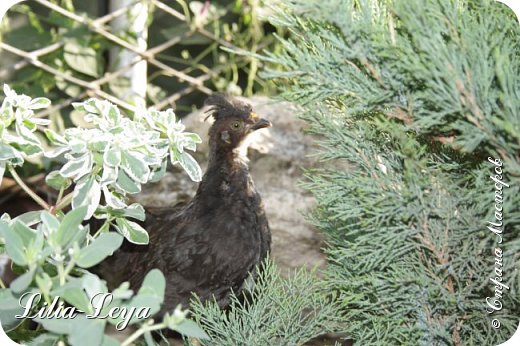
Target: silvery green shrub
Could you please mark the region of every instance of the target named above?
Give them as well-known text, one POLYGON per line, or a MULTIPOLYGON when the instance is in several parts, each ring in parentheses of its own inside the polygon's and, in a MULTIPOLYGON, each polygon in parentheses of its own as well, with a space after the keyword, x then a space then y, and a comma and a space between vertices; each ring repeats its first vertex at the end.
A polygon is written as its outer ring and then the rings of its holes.
POLYGON ((8 85, 4 85, 4 91, 5 97, 0 107, 0 184, 1 182, 7 165, 18 166, 24 164, 24 157, 31 157, 41 154, 43 150, 40 140, 36 137, 34 133, 39 125, 47 125, 51 122, 46 119, 34 118, 34 110, 48 107, 51 101, 46 98, 38 98, 32 99, 25 95, 17 95, 8 85))
MULTIPOLYGON (((145 220, 144 208, 138 203, 128 205, 127 196, 141 191, 141 185, 158 180, 164 175, 168 159, 173 164, 180 164, 195 182, 201 179, 200 167, 187 150, 194 151, 201 138, 193 133, 188 133, 172 111, 140 110, 132 119, 122 115, 117 107, 107 101, 92 99, 74 105, 75 109, 84 113, 84 119, 89 126, 84 128, 70 128, 59 134, 45 127, 50 121, 36 117, 34 110, 50 106, 50 101, 45 98, 32 99, 24 95, 19 95, 5 84, 4 89, 5 97, 0 108, 0 182, 6 170, 18 178, 15 167, 22 166, 27 158, 41 155, 61 163, 61 167, 45 176, 47 184, 60 191, 57 203, 41 210, 26 213, 14 218, 7 214, 0 216, 0 253, 6 253, 20 275, 7 287, 0 280, 0 319, 4 329, 11 332, 19 342, 31 340, 32 345, 53 344, 61 340, 73 345, 121 345, 115 338, 104 334, 106 323, 121 327, 140 323, 140 328, 122 344, 128 344, 143 335, 148 344, 153 344, 150 331, 164 328, 170 328, 188 336, 205 339, 206 334, 193 322, 186 318, 186 312, 179 307, 165 316, 162 322, 154 324, 152 320, 109 315, 110 308, 118 307, 130 310, 149 308, 150 317, 159 310, 164 298, 165 280, 161 271, 153 270, 148 273, 140 289, 134 294, 125 283, 111 293, 112 300, 105 306, 100 298, 108 292, 105 282, 87 270, 98 264, 120 247, 124 238, 133 243, 148 244, 148 233, 135 220, 145 220), (45 302, 49 307, 56 298, 81 312, 74 319, 34 317, 45 302), (34 295, 41 298, 26 317, 40 323, 42 327, 39 332, 29 331, 16 315, 24 316, 20 301, 34 295), (103 226, 94 235, 83 223, 93 217, 104 220, 103 226), (53 147, 47 150, 35 133, 41 129, 53 147), (65 196, 61 196, 70 185, 73 191, 65 196), (66 215, 62 210, 70 204, 72 208, 66 215)), ((33 198, 37 198, 26 185, 24 188, 33 198)))
POLYGON ((88 206, 86 218, 94 216, 113 222, 114 227, 130 241, 137 243, 148 243, 147 232, 134 222, 126 220, 126 216, 141 220, 145 217, 140 205, 128 206, 125 201, 127 195, 140 192, 142 184, 159 180, 164 175, 168 156, 173 164, 179 163, 194 181, 201 181, 201 170, 197 163, 186 150, 196 150, 196 144, 201 142, 199 135, 184 132, 185 127, 177 120, 172 109, 161 112, 154 110, 144 111, 135 115, 133 120, 121 115, 117 107, 109 102, 95 99, 90 99, 82 103, 74 104, 75 109, 84 113, 86 122, 93 126, 89 128, 74 128, 66 129, 63 135, 59 135, 50 130, 46 130, 47 137, 56 148, 44 154, 50 158, 63 155, 67 162, 58 170, 50 173, 47 180, 50 184, 57 182, 54 187, 61 188, 60 184, 68 184, 71 179, 75 184, 72 200, 72 207, 88 206), (100 206, 101 195, 103 195, 105 204, 100 206))

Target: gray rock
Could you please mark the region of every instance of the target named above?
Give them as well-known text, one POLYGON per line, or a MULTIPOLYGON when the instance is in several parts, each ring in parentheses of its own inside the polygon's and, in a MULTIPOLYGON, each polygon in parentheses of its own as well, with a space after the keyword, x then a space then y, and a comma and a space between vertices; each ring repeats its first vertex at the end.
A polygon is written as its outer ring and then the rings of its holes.
MULTIPOLYGON (((304 122, 296 117, 298 112, 294 105, 284 102, 279 102, 263 97, 254 97, 244 100, 252 104, 256 113, 270 120, 273 124, 273 128, 260 130, 251 136, 249 149, 250 169, 257 188, 262 196, 272 232, 272 256, 283 271, 304 266, 309 268, 325 266, 325 258, 320 249, 324 243, 320 235, 305 219, 305 215, 315 206, 314 197, 296 185, 303 175, 303 169, 317 165, 316 159, 308 156, 312 150, 313 138, 303 134, 304 122)), ((147 185, 143 192, 135 198, 144 205, 171 205, 190 199, 195 193, 197 186, 180 168, 175 166, 170 168, 163 179, 155 184, 147 185)), ((194 155, 204 171, 207 162, 208 140, 207 134, 212 119, 205 121, 206 115, 202 110, 186 116, 183 121, 188 131, 198 133, 203 141, 194 155)))

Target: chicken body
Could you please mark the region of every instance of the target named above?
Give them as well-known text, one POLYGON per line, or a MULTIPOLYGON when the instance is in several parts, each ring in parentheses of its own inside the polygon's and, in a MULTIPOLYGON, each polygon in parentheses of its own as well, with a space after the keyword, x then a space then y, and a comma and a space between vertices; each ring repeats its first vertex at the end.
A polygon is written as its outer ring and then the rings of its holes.
POLYGON ((249 173, 247 162, 243 152, 244 139, 253 131, 270 126, 269 122, 253 114, 249 105, 222 97, 218 96, 209 99, 215 121, 210 130, 210 151, 208 168, 193 199, 182 207, 148 208, 144 227, 149 231, 150 241, 147 246, 125 245, 106 262, 112 274, 106 278, 112 288, 124 281, 129 281, 132 288, 137 290, 148 271, 154 268, 160 269, 166 277, 166 288, 164 306, 160 313, 173 310, 178 303, 187 307, 193 291, 203 300, 215 298, 222 308, 228 304, 230 291, 239 292, 247 277, 266 256, 270 249, 271 234, 260 196, 249 173))

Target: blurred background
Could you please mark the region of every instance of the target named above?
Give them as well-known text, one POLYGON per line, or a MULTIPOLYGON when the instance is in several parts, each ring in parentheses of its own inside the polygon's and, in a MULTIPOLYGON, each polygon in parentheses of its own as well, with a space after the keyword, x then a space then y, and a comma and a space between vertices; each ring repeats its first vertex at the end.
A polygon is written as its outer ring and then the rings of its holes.
POLYGON ((71 110, 70 103, 89 97, 105 98, 131 113, 136 105, 143 102, 161 109, 173 107, 179 115, 184 115, 202 104, 205 95, 215 91, 222 91, 235 95, 269 94, 273 89, 272 85, 260 79, 258 73, 260 62, 250 55, 233 54, 229 51, 255 53, 267 48, 270 52, 276 50, 274 34, 276 30, 264 20, 267 10, 259 0, 216 1, 152 0, 146 1, 118 0, 75 1, 71 0, 30 0, 12 7, 1 23, 0 81, 8 84, 17 91, 34 97, 44 95, 52 100, 53 107, 40 116, 50 115, 57 130, 72 124, 78 125, 80 121, 71 110))

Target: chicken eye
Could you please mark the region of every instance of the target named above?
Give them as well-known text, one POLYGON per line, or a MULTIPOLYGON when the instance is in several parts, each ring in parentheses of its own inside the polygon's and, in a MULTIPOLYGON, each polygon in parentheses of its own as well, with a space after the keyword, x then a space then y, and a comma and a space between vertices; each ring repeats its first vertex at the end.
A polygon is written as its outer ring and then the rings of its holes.
POLYGON ((233 122, 231 125, 232 128, 235 129, 235 130, 240 128, 241 127, 241 123, 237 121, 238 122, 233 122))

